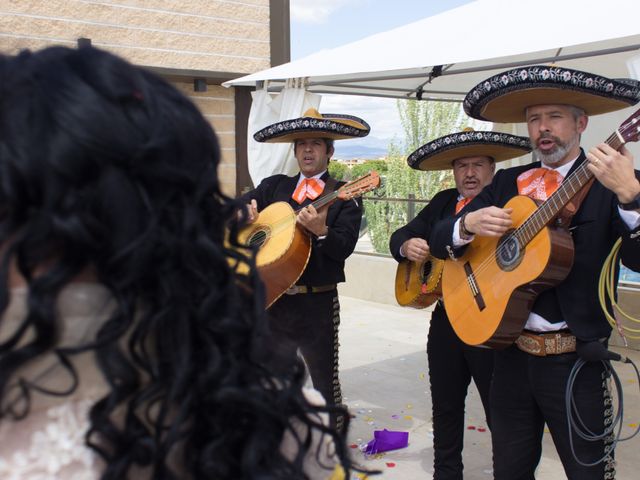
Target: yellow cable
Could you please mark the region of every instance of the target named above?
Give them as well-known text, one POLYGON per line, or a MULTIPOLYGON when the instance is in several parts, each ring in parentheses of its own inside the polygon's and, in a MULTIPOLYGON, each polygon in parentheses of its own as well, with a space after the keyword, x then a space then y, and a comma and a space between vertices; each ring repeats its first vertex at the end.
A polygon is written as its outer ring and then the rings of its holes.
POLYGON ((606 298, 608 297, 614 311, 621 317, 630 322, 640 324, 640 319, 633 317, 622 309, 615 300, 616 286, 616 267, 619 263, 618 256, 622 239, 618 239, 604 262, 599 279, 598 286, 598 294, 601 307, 608 321, 618 332, 627 345, 626 339, 640 339, 640 328, 633 328, 624 325, 615 317, 610 314, 606 307, 606 298))

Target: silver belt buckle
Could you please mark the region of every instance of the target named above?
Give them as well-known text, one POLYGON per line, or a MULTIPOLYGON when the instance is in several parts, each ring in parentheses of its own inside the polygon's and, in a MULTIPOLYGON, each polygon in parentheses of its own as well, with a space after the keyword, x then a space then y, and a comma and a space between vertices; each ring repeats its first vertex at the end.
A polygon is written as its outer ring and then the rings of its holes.
POLYGON ((284 292, 288 295, 295 295, 299 293, 299 289, 297 285, 293 285, 284 292))

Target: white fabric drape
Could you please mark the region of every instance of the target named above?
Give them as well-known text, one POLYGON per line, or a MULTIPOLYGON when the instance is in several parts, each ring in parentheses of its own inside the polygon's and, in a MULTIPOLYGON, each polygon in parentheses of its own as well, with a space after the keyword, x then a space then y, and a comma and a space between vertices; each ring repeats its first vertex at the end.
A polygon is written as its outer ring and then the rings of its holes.
POLYGON ((273 123, 299 117, 309 108, 318 108, 322 96, 305 91, 305 79, 289 79, 280 94, 268 94, 266 81, 264 89, 252 92, 252 102, 248 122, 248 136, 247 140, 248 158, 248 169, 255 187, 265 178, 276 173, 283 173, 289 175, 295 174, 298 170, 291 143, 260 143, 255 141, 253 137, 255 132, 273 123))

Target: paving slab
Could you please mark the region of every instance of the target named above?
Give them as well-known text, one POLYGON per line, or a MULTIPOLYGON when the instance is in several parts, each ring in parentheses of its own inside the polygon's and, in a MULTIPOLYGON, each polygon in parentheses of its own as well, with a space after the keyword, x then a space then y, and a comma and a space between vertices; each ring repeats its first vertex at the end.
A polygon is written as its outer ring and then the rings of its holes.
MULTIPOLYGON (((356 461, 367 468, 382 471, 381 475, 372 478, 406 480, 432 479, 433 475, 433 438, 426 352, 426 341, 430 312, 341 296, 340 357, 340 376, 345 401, 352 415, 349 440, 356 461), (373 431, 384 429, 409 432, 409 447, 368 458, 358 449, 373 438, 373 431)), ((466 408, 466 426, 463 459, 465 467, 464 480, 489 480, 493 478, 490 433, 486 427, 482 407, 476 387, 471 383, 466 408)), ((635 372, 631 365, 614 362, 615 369, 620 377, 624 393, 623 436, 629 436, 640 422, 640 391, 635 372)), ((635 480, 640 478, 640 435, 619 445, 616 450, 618 480, 635 480)), ((536 477, 541 480, 562 480, 566 478, 549 433, 545 432, 543 442, 543 456, 536 477)), ((612 346, 615 351, 632 359, 636 364, 640 366, 640 351, 612 346)))

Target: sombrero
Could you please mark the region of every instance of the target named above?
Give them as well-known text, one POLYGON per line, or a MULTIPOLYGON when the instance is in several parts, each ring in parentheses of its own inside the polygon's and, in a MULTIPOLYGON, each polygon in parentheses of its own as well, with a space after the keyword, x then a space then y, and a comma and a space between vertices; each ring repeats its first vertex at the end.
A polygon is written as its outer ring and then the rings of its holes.
POLYGON ((450 169, 454 160, 465 157, 486 156, 493 158, 496 163, 521 156, 531 151, 530 140, 526 137, 518 136, 505 133, 489 131, 476 131, 470 130, 451 134, 438 138, 421 146, 410 155, 407 160, 408 165, 414 169, 428 171, 450 169))
POLYGON ((338 114, 320 114, 316 109, 310 108, 301 117, 275 123, 260 130, 254 134, 254 139, 259 142, 278 143, 284 143, 303 138, 327 138, 336 140, 363 137, 367 136, 370 130, 369 125, 363 120, 355 116, 338 114))
POLYGON ((629 79, 611 79, 585 72, 554 66, 542 66, 538 65, 513 69, 493 76, 476 85, 466 96, 463 103, 465 112, 470 116, 477 119, 502 123, 516 123, 525 121, 525 108, 542 104, 561 104, 577 106, 585 111, 587 115, 595 115, 614 111, 636 104, 640 99, 640 82, 629 79))

